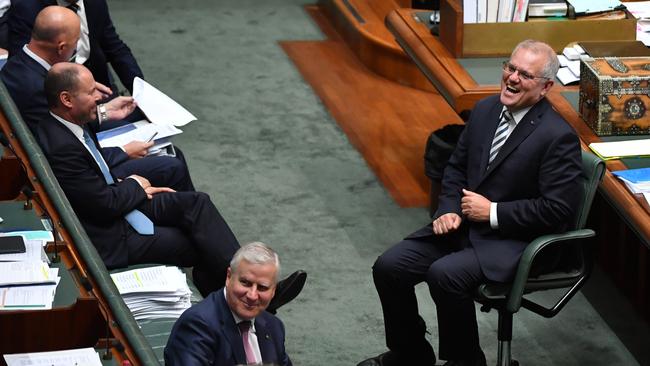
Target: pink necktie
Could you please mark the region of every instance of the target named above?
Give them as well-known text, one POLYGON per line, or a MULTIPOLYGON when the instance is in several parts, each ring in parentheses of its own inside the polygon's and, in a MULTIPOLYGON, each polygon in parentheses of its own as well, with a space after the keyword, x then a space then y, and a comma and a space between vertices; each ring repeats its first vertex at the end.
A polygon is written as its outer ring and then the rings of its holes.
POLYGON ((246 356, 246 361, 248 365, 253 365, 257 363, 255 357, 253 350, 249 342, 249 332, 251 325, 251 321, 243 321, 238 324, 238 328, 239 327, 246 356))

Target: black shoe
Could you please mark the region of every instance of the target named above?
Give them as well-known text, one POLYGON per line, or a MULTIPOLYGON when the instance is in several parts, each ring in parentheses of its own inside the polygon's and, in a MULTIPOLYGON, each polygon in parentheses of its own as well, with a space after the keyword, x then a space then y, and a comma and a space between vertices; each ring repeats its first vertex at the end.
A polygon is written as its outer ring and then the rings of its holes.
POLYGON ((359 366, 419 366, 435 366, 435 355, 431 354, 423 358, 420 358, 416 360, 407 360, 402 357, 400 357, 395 353, 391 351, 388 351, 384 353, 372 358, 367 359, 356 365, 359 366))
POLYGON ((449 360, 442 366, 487 366, 486 357, 480 348, 478 352, 473 359, 469 359, 449 360))
POLYGON ((395 355, 390 351, 381 354, 375 357, 367 359, 357 364, 357 366, 389 366, 398 365, 395 355))
POLYGON ((295 299, 301 291, 306 281, 307 275, 306 271, 298 270, 286 278, 278 282, 274 296, 266 310, 266 311, 276 315, 277 309, 295 299))

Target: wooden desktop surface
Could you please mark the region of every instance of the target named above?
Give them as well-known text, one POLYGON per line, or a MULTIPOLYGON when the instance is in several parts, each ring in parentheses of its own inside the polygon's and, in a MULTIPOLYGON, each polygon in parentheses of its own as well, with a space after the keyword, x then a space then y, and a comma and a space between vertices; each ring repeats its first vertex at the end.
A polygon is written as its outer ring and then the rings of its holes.
MULTIPOLYGON (((500 60, 496 58, 476 59, 456 59, 437 38, 431 34, 428 26, 423 22, 422 10, 408 9, 397 9, 389 14, 386 19, 386 25, 398 42, 457 113, 472 109, 476 101, 499 92, 500 60), (490 82, 490 74, 494 76, 494 83, 490 82)), ((615 178, 611 172, 628 168, 621 160, 607 161, 607 171, 599 190, 643 242, 646 246, 650 247, 650 208, 642 196, 630 193, 622 182, 615 178)), ((577 86, 564 87, 557 83, 547 97, 555 108, 577 131, 581 139, 583 149, 588 150, 587 144, 601 140, 583 121, 571 103, 561 92, 577 91, 577 86)))

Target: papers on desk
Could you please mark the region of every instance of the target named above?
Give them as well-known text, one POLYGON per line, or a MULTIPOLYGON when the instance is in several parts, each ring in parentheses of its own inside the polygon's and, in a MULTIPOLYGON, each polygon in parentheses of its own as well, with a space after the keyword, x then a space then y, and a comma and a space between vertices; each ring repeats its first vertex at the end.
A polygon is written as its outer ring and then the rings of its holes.
POLYGON ((162 125, 183 126, 192 121, 196 120, 196 117, 175 101, 139 77, 135 77, 133 84, 133 97, 136 101, 138 106, 152 123, 162 125))
POLYGON ((575 10, 575 14, 578 15, 595 13, 616 10, 626 7, 618 0, 567 0, 567 2, 573 6, 575 10))
POLYGON ((5 354, 4 357, 7 366, 35 366, 39 365, 56 366, 70 366, 74 365, 95 366, 102 366, 99 354, 92 348, 84 348, 82 349, 75 349, 59 351, 31 353, 15 354, 5 354))
POLYGON ((584 49, 580 45, 576 44, 570 47, 565 47, 562 54, 557 56, 561 66, 558 71, 556 76, 563 85, 568 85, 576 82, 580 80, 580 59, 587 56, 584 49))
POLYGON ((155 318, 177 318, 191 305, 190 301, 191 293, 187 283, 185 274, 177 267, 157 266, 131 270, 123 272, 111 274, 113 281, 136 320, 155 318))
POLYGON ((639 140, 633 140, 609 142, 604 142, 592 143, 588 146, 591 150, 604 160, 617 159, 627 157, 641 157, 650 156, 650 139, 641 139, 639 140))
POLYGON ((25 245, 25 253, 0 254, 0 311, 7 310, 42 310, 51 309, 57 286, 60 280, 58 268, 48 268, 49 261, 44 250, 46 243, 53 238, 52 233, 45 231, 18 231, 0 234, 4 235, 22 235, 25 245))
POLYGON ((617 171, 612 172, 613 175, 617 176, 620 180, 624 182, 628 189, 634 194, 642 194, 648 203, 650 204, 650 168, 642 168, 638 169, 632 169, 617 171))
POLYGON ((132 141, 149 141, 155 134, 155 140, 161 140, 182 133, 182 130, 179 129, 172 125, 161 125, 150 123, 145 120, 143 120, 108 130, 99 132, 97 136, 101 147, 118 147, 123 146, 132 141))
POLYGON ((625 5, 630 13, 637 18, 637 40, 643 42, 646 46, 650 46, 650 1, 641 1, 637 2, 627 2, 625 5))

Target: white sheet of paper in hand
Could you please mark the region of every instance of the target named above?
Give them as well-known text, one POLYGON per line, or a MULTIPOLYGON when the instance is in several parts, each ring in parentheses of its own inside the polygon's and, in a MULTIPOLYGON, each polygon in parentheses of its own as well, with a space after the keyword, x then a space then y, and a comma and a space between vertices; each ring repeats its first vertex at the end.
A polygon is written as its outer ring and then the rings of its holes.
POLYGON ((152 123, 166 125, 183 126, 192 121, 196 120, 197 118, 175 101, 139 77, 135 77, 133 85, 133 96, 139 107, 145 114, 152 123))

